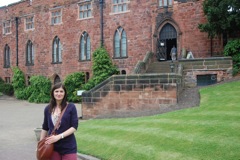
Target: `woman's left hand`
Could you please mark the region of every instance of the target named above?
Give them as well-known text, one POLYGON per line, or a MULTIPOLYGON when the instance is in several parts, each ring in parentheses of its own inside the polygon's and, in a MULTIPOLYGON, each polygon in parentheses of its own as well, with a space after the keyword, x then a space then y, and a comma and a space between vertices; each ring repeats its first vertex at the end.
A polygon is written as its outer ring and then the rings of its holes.
POLYGON ((51 144, 56 142, 61 139, 60 135, 53 135, 47 138, 45 143, 47 144, 51 144))

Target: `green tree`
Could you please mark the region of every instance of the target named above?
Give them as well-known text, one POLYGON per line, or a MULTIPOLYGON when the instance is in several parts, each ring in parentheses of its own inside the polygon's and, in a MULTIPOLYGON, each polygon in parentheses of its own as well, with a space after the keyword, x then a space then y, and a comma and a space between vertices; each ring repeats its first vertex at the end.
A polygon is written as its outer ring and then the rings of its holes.
POLYGON ((82 87, 84 88, 82 89, 89 90, 98 84, 105 80, 109 77, 114 74, 118 74, 119 72, 117 66, 112 63, 111 58, 110 58, 108 53, 104 47, 100 47, 96 49, 93 54, 93 77, 82 87))
POLYGON ((226 33, 228 34, 233 32, 240 31, 240 1, 238 0, 205 0, 203 4, 203 10, 205 15, 207 19, 207 22, 203 24, 199 24, 199 29, 204 32, 207 32, 210 38, 211 37, 212 38, 219 34, 226 33))
POLYGON ((240 39, 236 39, 234 40, 230 40, 224 48, 224 55, 227 56, 231 56, 233 61, 233 75, 235 75, 239 73, 240 61, 240 39))
POLYGON ((13 74, 12 85, 14 90, 14 94, 17 99, 25 99, 25 95, 24 91, 26 87, 25 82, 25 77, 23 71, 21 71, 18 67, 14 67, 12 68, 13 74))

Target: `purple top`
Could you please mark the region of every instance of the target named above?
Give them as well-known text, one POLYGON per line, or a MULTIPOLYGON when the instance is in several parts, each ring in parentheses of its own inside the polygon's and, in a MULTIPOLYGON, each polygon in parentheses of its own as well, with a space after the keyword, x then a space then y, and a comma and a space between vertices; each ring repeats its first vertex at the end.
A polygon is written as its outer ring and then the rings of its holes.
MULTIPOLYGON (((75 106, 73 103, 69 103, 65 112, 64 113, 60 122, 60 126, 59 128, 55 130, 55 134, 60 134, 72 127, 74 127, 77 131, 78 125, 78 120, 77 111, 75 106)), ((77 153, 77 145, 76 140, 74 134, 68 135, 70 136, 65 137, 54 143, 54 150, 61 154, 62 155, 66 154, 77 153)), ((54 129, 54 125, 52 121, 51 114, 49 111, 49 105, 45 107, 44 112, 44 119, 42 127, 44 130, 48 131, 48 135, 51 134, 52 130, 54 129)))

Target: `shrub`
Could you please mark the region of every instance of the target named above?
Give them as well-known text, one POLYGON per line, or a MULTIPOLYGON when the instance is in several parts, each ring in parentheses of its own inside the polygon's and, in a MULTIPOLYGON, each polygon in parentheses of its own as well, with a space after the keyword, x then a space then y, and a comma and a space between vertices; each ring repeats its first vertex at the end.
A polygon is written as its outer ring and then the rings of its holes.
POLYGON ((84 90, 89 90, 95 86, 96 86, 94 77, 90 79, 83 87, 84 90))
POLYGON ((18 67, 14 67, 12 68, 13 72, 13 77, 12 82, 14 90, 23 89, 26 87, 25 83, 25 79, 24 74, 18 67))
POLYGON ((231 56, 233 60, 233 75, 235 75, 239 72, 240 64, 240 39, 237 39, 229 41, 225 47, 224 48, 224 55, 227 56, 231 56))
POLYGON ((11 96, 12 96, 14 92, 12 84, 8 83, 0 83, 0 92, 1 92, 6 95, 11 96))
POLYGON ((0 92, 3 92, 4 87, 4 83, 0 83, 0 92))
POLYGON ((27 87, 27 89, 25 89, 25 94, 26 92, 29 96, 30 95, 28 99, 29 102, 42 103, 48 103, 50 100, 51 83, 50 79, 47 78, 43 76, 32 76, 30 79, 31 86, 27 87))
POLYGON ((0 76, 0 84, 6 83, 5 82, 0 76))
MULTIPOLYGON (((43 76, 32 76, 29 81, 30 81, 31 85, 30 86, 26 86, 25 83, 25 79, 24 74, 18 67, 14 67, 13 69, 12 67, 13 73, 13 80, 12 84, 14 91, 14 93, 17 99, 22 99, 30 101, 28 102, 41 103, 46 103, 50 101, 50 97, 51 83, 50 79, 47 78, 43 76)), ((10 85, 8 90, 10 94, 11 92, 10 88, 11 90, 10 85)))
POLYGON ((26 86, 25 84, 25 80, 24 73, 17 67, 13 67, 12 70, 13 70, 13 74, 12 85, 14 90, 14 94, 17 99, 24 99, 25 95, 24 94, 24 90, 26 86))
MULTIPOLYGON (((0 76, 0 93, 4 92, 3 91, 3 87, 4 81, 0 76)), ((1 93, 0 95, 2 95, 1 93)))
POLYGON ((73 73, 67 76, 64 81, 64 84, 67 90, 68 96, 68 101, 73 102, 80 102, 81 100, 81 98, 76 95, 77 91, 81 89, 83 84, 85 83, 85 74, 82 72, 75 72, 77 73, 73 73))
POLYGON ((116 65, 113 64, 109 56, 109 55, 104 47, 100 47, 94 51, 93 56, 93 76, 83 87, 83 89, 88 90, 89 90, 109 77, 114 74, 118 74, 119 72, 116 66, 116 65))
POLYGON ((2 93, 8 95, 8 96, 12 96, 14 93, 13 87, 12 84, 8 83, 2 84, 3 86, 3 88, 2 93))

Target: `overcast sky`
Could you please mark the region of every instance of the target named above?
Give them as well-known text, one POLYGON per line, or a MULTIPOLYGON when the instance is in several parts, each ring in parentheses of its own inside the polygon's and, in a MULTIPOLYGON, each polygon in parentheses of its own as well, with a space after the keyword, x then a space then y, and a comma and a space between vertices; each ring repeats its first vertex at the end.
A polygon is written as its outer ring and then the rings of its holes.
POLYGON ((21 1, 22 0, 0 0, 0 6, 4 6, 9 4, 21 1))

